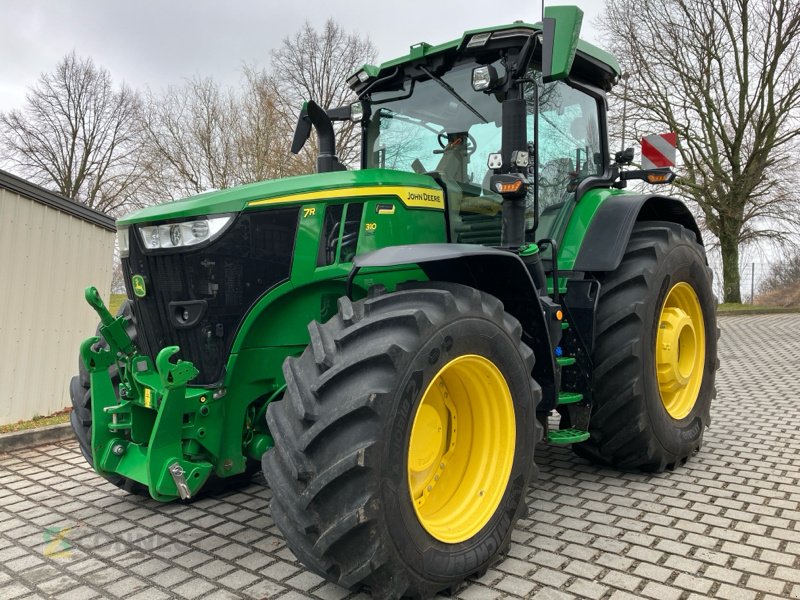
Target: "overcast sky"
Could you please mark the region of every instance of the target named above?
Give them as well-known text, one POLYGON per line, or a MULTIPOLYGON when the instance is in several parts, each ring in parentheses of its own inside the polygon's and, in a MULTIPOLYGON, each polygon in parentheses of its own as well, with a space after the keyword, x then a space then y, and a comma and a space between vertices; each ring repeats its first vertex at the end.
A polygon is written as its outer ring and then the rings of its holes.
MULTIPOLYGON (((0 0, 0 107, 2 111, 19 106, 24 100, 26 88, 43 72, 52 70, 61 57, 74 49, 81 56, 91 56, 97 64, 107 68, 116 82, 125 81, 133 87, 159 89, 194 76, 211 76, 228 84, 238 81, 243 63, 268 66, 270 50, 278 46, 283 38, 297 31, 306 19, 318 28, 331 16, 346 28, 369 36, 377 48, 380 62, 406 53, 410 44, 423 41, 434 44, 454 39, 469 29, 521 20, 532 22, 540 20, 540 1, 502 4, 488 0, 396 0, 392 2, 357 0, 258 0, 138 0, 134 2, 109 0, 0 0)), ((571 0, 585 11, 582 37, 597 44, 598 38, 594 23, 602 9, 602 0, 571 0)), ((568 4, 569 0, 551 3, 568 4)))

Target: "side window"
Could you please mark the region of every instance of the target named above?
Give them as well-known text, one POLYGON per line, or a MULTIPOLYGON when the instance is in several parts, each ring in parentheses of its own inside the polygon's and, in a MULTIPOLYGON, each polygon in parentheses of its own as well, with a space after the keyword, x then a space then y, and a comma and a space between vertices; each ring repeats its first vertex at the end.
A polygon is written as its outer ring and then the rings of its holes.
POLYGON ((324 218, 320 237, 317 260, 317 266, 331 265, 335 262, 339 243, 339 237, 344 206, 343 204, 326 205, 324 218))
POLYGON ((361 228, 361 222, 363 207, 363 203, 352 203, 347 205, 346 211, 345 222, 341 239, 341 246, 339 262, 343 263, 347 262, 351 262, 356 253, 358 238, 361 228))
POLYGON ((363 208, 363 203, 352 203, 347 205, 337 204, 327 206, 321 232, 317 260, 317 266, 327 266, 338 262, 342 263, 351 262, 356 252, 358 237, 360 231, 363 208))

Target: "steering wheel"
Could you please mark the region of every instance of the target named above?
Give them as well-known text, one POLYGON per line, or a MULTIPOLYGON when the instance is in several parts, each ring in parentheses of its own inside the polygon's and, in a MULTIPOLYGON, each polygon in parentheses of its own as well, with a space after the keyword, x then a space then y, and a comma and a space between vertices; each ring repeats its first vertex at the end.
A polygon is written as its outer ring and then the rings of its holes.
MULTIPOLYGON (((435 154, 441 154, 449 147, 453 147, 457 143, 461 143, 459 138, 450 143, 447 139, 447 131, 444 129, 437 134, 437 141, 441 149, 432 151, 435 154)), ((466 133, 467 142, 466 145, 466 155, 470 156, 475 153, 477 146, 475 138, 471 134, 466 133)))

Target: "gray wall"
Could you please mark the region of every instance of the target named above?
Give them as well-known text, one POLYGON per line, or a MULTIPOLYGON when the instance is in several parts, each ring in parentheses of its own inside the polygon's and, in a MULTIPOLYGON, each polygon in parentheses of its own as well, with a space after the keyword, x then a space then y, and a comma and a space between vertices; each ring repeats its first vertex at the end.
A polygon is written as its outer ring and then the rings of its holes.
POLYGON ((107 227, 5 188, 0 180, 0 425, 28 419, 36 415, 47 415, 70 405, 68 389, 69 380, 77 371, 79 343, 94 333, 99 319, 84 299, 84 287, 94 284, 107 302, 111 285, 114 232, 107 227))

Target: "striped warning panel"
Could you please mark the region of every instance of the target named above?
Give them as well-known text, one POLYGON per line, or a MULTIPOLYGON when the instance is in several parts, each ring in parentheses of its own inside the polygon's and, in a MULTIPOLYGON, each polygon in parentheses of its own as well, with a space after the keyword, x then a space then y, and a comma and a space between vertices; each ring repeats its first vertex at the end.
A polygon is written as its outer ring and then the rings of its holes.
POLYGON ((675 165, 677 136, 675 132, 668 132, 670 133, 657 134, 644 137, 641 142, 642 162, 642 169, 649 169, 671 167, 675 165))

